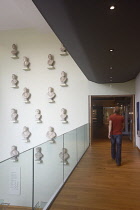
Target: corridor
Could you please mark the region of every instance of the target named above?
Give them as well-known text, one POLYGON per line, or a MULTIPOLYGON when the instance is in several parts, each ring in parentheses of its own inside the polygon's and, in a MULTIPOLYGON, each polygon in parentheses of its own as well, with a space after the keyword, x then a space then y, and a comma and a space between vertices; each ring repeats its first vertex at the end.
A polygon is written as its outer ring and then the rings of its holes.
POLYGON ((87 151, 73 173, 72 174, 54 202, 50 209, 53 210, 111 210, 140 210, 140 152, 135 148, 133 148, 132 142, 124 138, 122 148, 122 166, 116 166, 115 162, 110 158, 110 140, 106 139, 95 140, 92 145, 87 151))

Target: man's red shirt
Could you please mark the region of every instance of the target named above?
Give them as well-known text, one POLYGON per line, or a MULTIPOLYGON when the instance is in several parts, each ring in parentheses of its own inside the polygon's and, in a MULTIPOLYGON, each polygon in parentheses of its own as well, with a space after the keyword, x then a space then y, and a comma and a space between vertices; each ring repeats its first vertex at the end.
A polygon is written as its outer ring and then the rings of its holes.
POLYGON ((110 114, 109 121, 110 121, 111 119, 112 123, 111 135, 118 135, 122 134, 123 127, 124 121, 124 117, 122 115, 116 114, 112 114, 111 116, 110 114))

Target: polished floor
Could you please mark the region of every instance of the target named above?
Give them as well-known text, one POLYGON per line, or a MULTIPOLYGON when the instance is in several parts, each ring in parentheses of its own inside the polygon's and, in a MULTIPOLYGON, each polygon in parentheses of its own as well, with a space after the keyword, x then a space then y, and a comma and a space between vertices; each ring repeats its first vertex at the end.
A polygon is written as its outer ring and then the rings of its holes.
POLYGON ((110 155, 110 141, 106 138, 98 138, 94 140, 92 145, 87 151, 73 173, 72 174, 65 185, 50 208, 52 210, 116 210, 140 210, 140 152, 135 148, 133 148, 132 142, 126 138, 124 138, 122 148, 122 166, 116 166, 115 161, 111 160, 110 155))

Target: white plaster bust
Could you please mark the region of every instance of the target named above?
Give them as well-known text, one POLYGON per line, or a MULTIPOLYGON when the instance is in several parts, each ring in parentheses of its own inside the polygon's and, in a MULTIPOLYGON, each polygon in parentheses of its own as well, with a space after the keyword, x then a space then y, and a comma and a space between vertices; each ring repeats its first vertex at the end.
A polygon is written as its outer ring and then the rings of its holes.
POLYGON ((14 59, 18 58, 18 53, 17 46, 18 45, 14 44, 13 43, 12 48, 11 54, 12 54, 11 58, 16 58, 14 59))
POLYGON ((63 44, 61 44, 60 51, 61 51, 60 55, 68 55, 67 51, 63 44))
POLYGON ((48 130, 47 134, 46 135, 49 140, 47 141, 51 141, 49 142, 54 143, 55 141, 54 140, 56 137, 56 133, 54 132, 54 128, 53 127, 49 127, 48 130))
POLYGON ((18 75, 12 74, 12 78, 11 83, 13 88, 17 88, 18 86, 17 87, 18 83, 17 76, 18 75))
POLYGON ((62 163, 64 163, 66 166, 68 163, 67 159, 70 157, 68 153, 66 148, 62 148, 62 151, 59 155, 60 158, 62 163))
POLYGON ((68 115, 67 114, 67 110, 63 108, 61 110, 61 115, 60 115, 62 123, 67 123, 67 119, 68 115))
POLYGON ((54 69, 54 65, 55 63, 54 58, 52 54, 49 54, 48 57, 48 69, 54 69))
POLYGON ((36 109, 35 113, 36 111, 35 118, 36 122, 41 122, 42 114, 41 116, 41 111, 39 109, 36 109))
POLYGON ((15 123, 18 122, 17 119, 18 116, 17 111, 16 109, 11 109, 11 121, 15 123))
POLYGON ((31 137, 31 132, 30 132, 28 127, 24 126, 23 129, 22 135, 23 137, 23 141, 24 139, 27 143, 29 140, 30 135, 31 137))
POLYGON ((56 95, 54 92, 53 88, 51 87, 49 87, 48 90, 48 95, 49 103, 53 103, 54 101, 54 99, 56 95))
POLYGON ((35 159, 36 157, 35 161, 37 161, 42 162, 43 154, 41 152, 41 147, 38 147, 36 148, 35 159))
POLYGON ((61 73, 60 82, 61 82, 60 86, 67 86, 66 81, 67 83, 67 76, 66 72, 62 71, 61 73))
POLYGON ((17 146, 12 146, 10 154, 12 158, 10 158, 14 161, 18 161, 19 151, 18 153, 17 146))
POLYGON ((25 103, 29 103, 30 101, 29 100, 31 96, 30 92, 28 91, 30 90, 25 87, 23 90, 23 92, 22 96, 24 100, 25 103))
POLYGON ((29 70, 30 62, 29 63, 29 58, 28 58, 24 56, 23 59, 23 64, 24 66, 23 70, 29 70))

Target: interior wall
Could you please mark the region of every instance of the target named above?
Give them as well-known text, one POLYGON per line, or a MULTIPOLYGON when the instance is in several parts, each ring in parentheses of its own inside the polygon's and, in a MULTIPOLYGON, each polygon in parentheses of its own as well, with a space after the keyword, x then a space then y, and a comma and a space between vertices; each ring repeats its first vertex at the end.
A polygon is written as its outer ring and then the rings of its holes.
MULTIPOLYGON (((139 73, 136 79, 136 91, 135 100, 135 104, 138 102, 140 102, 140 73, 139 73)), ((137 114, 136 112, 135 123, 135 128, 136 134, 135 132, 136 138, 136 145, 140 150, 140 137, 138 137, 137 132, 137 114)), ((135 110, 138 110, 136 108, 135 106, 135 110)))
POLYGON ((32 29, 23 29, 25 30, 1 31, 0 34, 0 84, 1 92, 0 90, 1 102, 0 108, 1 118, 0 125, 1 129, 0 136, 1 145, 0 160, 8 158, 12 145, 17 145, 20 152, 33 147, 47 140, 46 135, 49 126, 54 127, 55 131, 58 136, 82 125, 88 123, 88 103, 87 80, 76 64, 73 60, 70 55, 61 57, 60 52, 61 43, 53 33, 46 34, 32 29), (24 143, 22 139, 23 126, 27 126, 32 134, 30 138, 30 143, 24 143), (24 104, 22 96, 24 87, 29 88, 31 95, 30 104, 24 104), (47 98, 48 87, 53 87, 56 94, 55 101, 53 104, 48 103, 48 96, 47 98), (48 53, 54 55, 55 65, 55 70, 47 70, 48 53), (13 43, 18 44, 19 59, 13 59, 10 57, 13 43), (61 72, 66 71, 68 79, 68 87, 61 87, 60 82, 61 72), (68 124, 62 124, 60 120, 61 108, 67 109, 68 119, 68 124), (29 57, 31 65, 30 67, 31 71, 26 71, 22 70, 23 66, 23 56, 29 57), (14 108, 18 110, 18 123, 11 123, 11 109, 14 108), (11 88, 12 74, 17 74, 19 82, 18 89, 11 88), (42 123, 39 124, 35 122, 35 110, 40 108, 42 115, 42 123), (80 103, 80 109, 78 108, 80 103))
POLYGON ((88 85, 89 95, 128 95, 135 94, 135 80, 132 80, 124 83, 120 83, 104 84, 100 84, 94 83, 90 81, 89 80, 88 85))
POLYGON ((0 161, 9 157, 11 146, 14 145, 18 146, 19 153, 44 142, 47 140, 46 135, 49 126, 54 127, 57 136, 79 127, 84 124, 88 123, 88 95, 112 95, 135 94, 135 80, 119 84, 99 84, 88 81, 70 55, 66 56, 60 56, 60 48, 61 44, 57 37, 52 33, 47 34, 31 29, 23 29, 21 30, 1 31, 0 34, 0 90, 1 104, 0 108, 1 118, 0 125, 1 129, 0 136, 1 145, 0 152, 0 161), (24 143, 22 139, 23 126, 27 126, 32 134, 30 138, 30 143, 24 143), (47 95, 48 87, 53 87, 56 94, 55 103, 49 105, 47 95), (29 88, 31 95, 30 104, 24 104, 22 96, 24 87, 29 88), (60 81, 61 71, 66 71, 68 78, 68 87, 60 87, 60 81), (47 70, 48 53, 54 55, 55 63, 55 70, 47 70), (12 43, 18 44, 19 55, 19 59, 11 59, 12 43), (61 108, 66 108, 68 116, 68 124, 62 124, 60 121, 61 108), (31 71, 26 71, 22 70, 23 66, 23 56, 29 57, 31 64, 31 71), (11 88, 12 73, 18 75, 19 84, 19 88, 15 89, 11 88), (14 108, 18 110, 18 123, 11 123, 11 109, 14 108), (35 110, 40 108, 42 115, 42 123, 38 124, 35 121, 35 110))

